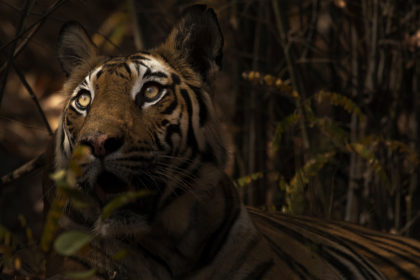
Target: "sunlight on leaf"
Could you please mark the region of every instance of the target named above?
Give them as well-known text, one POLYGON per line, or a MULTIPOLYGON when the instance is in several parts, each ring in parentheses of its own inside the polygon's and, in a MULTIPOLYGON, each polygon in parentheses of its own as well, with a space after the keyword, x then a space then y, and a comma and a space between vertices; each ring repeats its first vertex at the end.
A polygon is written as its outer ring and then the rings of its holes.
POLYGON ((299 170, 295 174, 288 184, 282 179, 279 183, 279 187, 286 191, 286 196, 287 210, 283 208, 287 213, 294 214, 303 214, 304 210, 304 187, 309 183, 311 178, 318 175, 318 172, 336 155, 335 151, 332 151, 320 154, 319 154, 310 159, 306 161, 305 165, 299 170))
POLYGON ((148 190, 139 190, 141 191, 133 192, 127 192, 119 195, 106 205, 104 207, 102 211, 101 217, 102 219, 106 219, 117 209, 125 205, 135 201, 136 199, 147 196, 152 194, 152 192, 148 190))
POLYGON ((55 197, 51 204, 49 211, 48 211, 41 239, 41 247, 44 252, 47 252, 50 248, 51 244, 54 239, 56 232, 58 228, 58 224, 64 208, 67 204, 68 198, 68 194, 72 195, 78 191, 71 192, 70 190, 76 188, 76 177, 81 174, 81 170, 80 165, 86 161, 87 161, 90 154, 90 148, 86 146, 80 146, 75 148, 72 154, 72 157, 69 163, 69 168, 66 170, 59 170, 52 174, 50 176, 57 188, 55 197))
POLYGON ((91 270, 81 271, 67 273, 64 275, 66 278, 75 279, 86 279, 92 277, 96 274, 96 270, 94 269, 89 269, 91 270))
POLYGON ((46 222, 43 229, 43 233, 41 237, 41 247, 44 252, 49 251, 50 246, 54 238, 56 232, 58 228, 58 223, 63 211, 67 201, 67 198, 63 191, 58 187, 56 191, 56 196, 53 201, 51 205, 47 215, 46 222))
POLYGON ((264 177, 264 176, 263 172, 257 172, 243 177, 241 177, 239 178, 234 181, 234 184, 236 188, 242 187, 251 183, 254 181, 255 181, 264 177))
POLYGON ((127 256, 128 253, 127 250, 123 249, 119 251, 113 255, 112 254, 112 259, 117 261, 118 260, 122 259, 127 256))
POLYGON ((70 231, 62 233, 60 236, 58 236, 54 243, 54 248, 59 254, 67 256, 73 255, 75 253, 84 246, 88 244, 93 238, 93 236, 89 234, 83 232, 77 231, 70 231))

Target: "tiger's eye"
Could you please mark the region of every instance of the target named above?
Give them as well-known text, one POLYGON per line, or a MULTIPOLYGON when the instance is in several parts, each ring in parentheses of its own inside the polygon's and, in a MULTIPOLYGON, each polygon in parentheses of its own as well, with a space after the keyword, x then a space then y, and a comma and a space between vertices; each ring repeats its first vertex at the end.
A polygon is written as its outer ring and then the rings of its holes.
POLYGON ((83 110, 87 108, 90 104, 91 100, 91 98, 90 94, 86 92, 83 92, 79 94, 76 99, 76 104, 78 108, 83 110))
POLYGON ((145 98, 151 100, 155 98, 159 95, 160 91, 160 88, 156 85, 148 85, 145 90, 144 93, 145 98))

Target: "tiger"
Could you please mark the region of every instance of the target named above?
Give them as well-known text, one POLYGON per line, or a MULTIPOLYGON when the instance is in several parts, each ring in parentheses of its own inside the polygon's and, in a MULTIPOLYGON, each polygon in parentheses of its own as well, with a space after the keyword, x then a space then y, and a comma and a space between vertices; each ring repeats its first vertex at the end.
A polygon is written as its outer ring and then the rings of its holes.
MULTIPOLYGON (((346 223, 320 220, 307 217, 289 216, 279 213, 267 213, 257 209, 244 206, 232 181, 224 171, 227 159, 227 149, 215 109, 213 86, 216 74, 222 67, 224 38, 215 11, 204 5, 195 5, 185 10, 163 43, 154 48, 124 56, 110 57, 100 55, 86 30, 78 22, 69 22, 62 27, 58 41, 58 57, 66 77, 61 93, 67 97, 57 131, 47 154, 47 174, 68 168, 74 149, 87 146, 88 154, 80 165, 81 172, 77 177, 77 188, 93 201, 94 206, 84 210, 73 206, 69 201, 59 222, 63 230, 77 229, 88 232, 94 236, 88 247, 70 257, 62 257, 52 251, 47 261, 47 277, 58 277, 64 273, 82 268, 94 268, 96 272, 92 279, 353 279, 420 279, 420 242, 411 239, 384 234, 346 223), (151 193, 115 210, 105 220, 101 215, 101 209, 122 192, 146 190, 151 193), (114 258, 121 250, 127 252, 124 258, 114 258)), ((47 175, 44 184, 45 210, 49 209, 58 189, 47 175)))

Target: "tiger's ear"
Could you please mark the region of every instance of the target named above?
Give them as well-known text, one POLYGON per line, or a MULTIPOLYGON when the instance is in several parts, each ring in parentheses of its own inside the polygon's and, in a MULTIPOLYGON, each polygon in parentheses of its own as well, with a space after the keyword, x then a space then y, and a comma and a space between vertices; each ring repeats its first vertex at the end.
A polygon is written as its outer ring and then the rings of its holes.
POLYGON ((96 56, 96 47, 90 38, 86 31, 79 23, 74 21, 71 21, 64 24, 61 29, 59 34, 58 45, 58 57, 62 67, 68 77, 74 68, 82 64, 91 58, 96 56))
POLYGON ((222 67, 222 51, 224 40, 215 12, 211 8, 207 8, 206 5, 195 5, 186 9, 183 13, 180 19, 171 32, 165 44, 167 46, 175 49, 187 62, 192 68, 202 76, 203 80, 206 80, 222 67))

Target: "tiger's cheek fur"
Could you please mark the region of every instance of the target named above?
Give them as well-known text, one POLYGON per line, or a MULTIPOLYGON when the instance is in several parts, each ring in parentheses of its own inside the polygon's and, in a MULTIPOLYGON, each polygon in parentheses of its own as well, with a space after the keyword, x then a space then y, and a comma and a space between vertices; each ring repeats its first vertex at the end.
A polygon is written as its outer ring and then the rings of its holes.
POLYGON ((80 130, 83 125, 84 119, 86 119, 82 116, 73 111, 73 109, 69 108, 68 107, 63 123, 64 128, 68 133, 69 140, 74 144, 75 144, 77 138, 80 133, 80 130))

